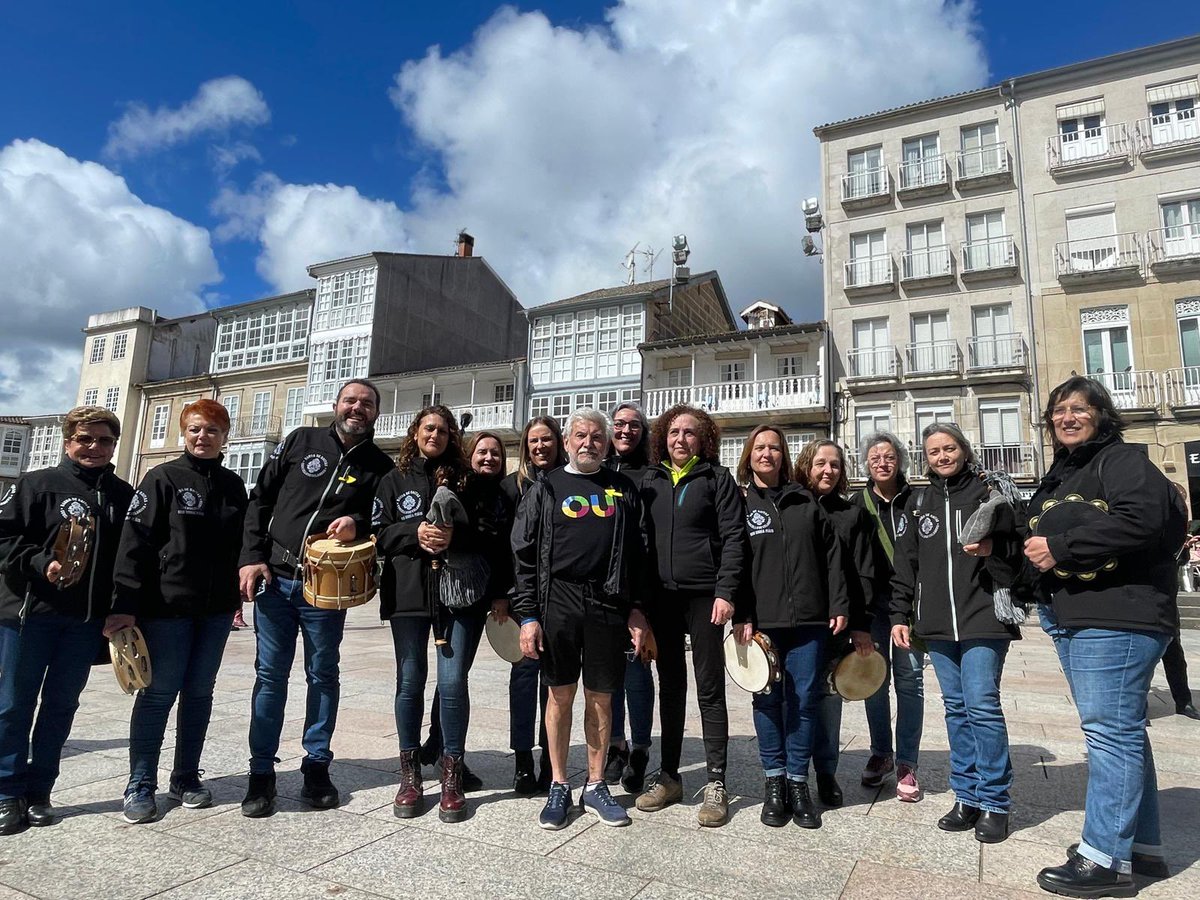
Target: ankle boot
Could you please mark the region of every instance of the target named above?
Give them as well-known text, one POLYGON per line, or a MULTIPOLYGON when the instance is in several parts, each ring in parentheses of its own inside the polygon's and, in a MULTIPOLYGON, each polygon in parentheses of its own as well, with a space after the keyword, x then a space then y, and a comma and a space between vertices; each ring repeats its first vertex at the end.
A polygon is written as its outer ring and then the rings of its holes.
POLYGON ((1009 826, 1009 813, 982 811, 975 825, 975 835, 977 840, 982 843, 999 843, 1007 839, 1009 826))
POLYGON ((820 828, 822 823, 821 816, 810 794, 807 782, 788 779, 787 782, 793 822, 800 827, 811 829, 820 828))
POLYGON ((515 767, 513 783, 514 792, 519 795, 529 796, 537 793, 539 785, 534 769, 533 755, 531 751, 515 751, 515 767))
POLYGON ((760 817, 762 823, 771 827, 781 827, 787 824, 790 817, 786 779, 782 774, 765 778, 764 801, 760 817))
POLYGON ((970 830, 980 818, 980 810, 957 801, 950 811, 937 822, 938 829, 949 832, 958 832, 970 830))
POLYGON ((636 794, 642 791, 645 783, 645 775, 649 759, 649 751, 643 748, 635 747, 630 752, 629 760, 622 775, 621 784, 628 793, 636 794))
POLYGON ((540 793, 548 793, 553 779, 551 763, 548 750, 543 748, 540 755, 540 769, 537 784, 540 793))
POLYGON ((439 818, 444 822, 450 823, 462 821, 466 813, 466 802, 462 786, 462 775, 463 765, 462 758, 445 755, 441 759, 441 795, 439 807, 439 818))
POLYGON ((267 773, 250 773, 248 777, 248 789, 241 805, 242 814, 247 817, 258 818, 270 816, 275 812, 276 788, 276 775, 274 771, 267 773))
POLYGON ((422 778, 418 750, 407 750, 400 753, 400 784, 394 800, 394 814, 400 818, 411 818, 420 815, 423 796, 422 778))

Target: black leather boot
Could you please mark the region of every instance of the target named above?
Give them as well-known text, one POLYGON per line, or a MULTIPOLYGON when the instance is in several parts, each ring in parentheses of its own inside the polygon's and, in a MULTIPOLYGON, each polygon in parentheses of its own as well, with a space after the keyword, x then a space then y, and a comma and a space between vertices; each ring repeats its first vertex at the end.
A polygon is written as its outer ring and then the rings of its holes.
POLYGON ((817 773, 817 792, 821 803, 830 808, 840 808, 844 802, 843 792, 833 774, 823 774, 817 773))
POLYGON ((337 790, 330 780, 328 763, 307 762, 301 766, 304 778, 300 794, 301 800, 318 809, 327 809, 334 808, 339 804, 340 798, 337 790))
POLYGON ((822 823, 820 814, 811 797, 807 783, 805 782, 788 779, 787 784, 793 822, 800 827, 810 829, 820 828, 822 823))
POLYGON ((643 790, 645 782, 645 775, 649 759, 649 750, 635 747, 630 752, 629 761, 622 774, 621 783, 625 790, 631 794, 637 794, 643 790))
POLYGON ((276 776, 274 772, 260 774, 250 773, 247 793, 241 804, 241 811, 244 816, 252 818, 268 817, 275 812, 276 787, 276 776))
POLYGON ((29 824, 27 816, 26 801, 22 798, 7 798, 0 801, 0 835, 12 835, 24 830, 29 824))
POLYGON ((538 793, 539 785, 534 769, 533 755, 531 751, 515 751, 515 768, 513 786, 515 794, 529 796, 538 793))
POLYGON ((31 827, 44 827, 52 825, 56 822, 56 817, 48 795, 28 795, 27 799, 27 818, 31 827))
POLYGON ((1134 897, 1138 891, 1130 875, 1118 873, 1080 856, 1073 856, 1062 866, 1044 868, 1037 876, 1037 883, 1046 891, 1071 897, 1084 898, 1115 897, 1134 897))
POLYGON ((980 816, 980 809, 956 802, 950 811, 938 821, 937 825, 942 831, 955 832, 966 831, 972 829, 980 816))
MULTIPOLYGON (((1131 865, 1133 873, 1151 878, 1159 879, 1168 878, 1170 873, 1164 858, 1159 856, 1133 851, 1131 865)), ((1068 847, 1068 857, 1074 859, 1078 854, 1079 843, 1075 842, 1068 847)))
POLYGON ((975 835, 977 840, 982 843, 1000 843, 1008 837, 1009 823, 1009 814, 989 811, 982 811, 975 823, 975 835))
POLYGON ((764 800, 760 817, 762 823, 771 827, 781 827, 787 824, 790 817, 790 806, 788 802, 788 794, 785 776, 779 775, 765 778, 764 800))

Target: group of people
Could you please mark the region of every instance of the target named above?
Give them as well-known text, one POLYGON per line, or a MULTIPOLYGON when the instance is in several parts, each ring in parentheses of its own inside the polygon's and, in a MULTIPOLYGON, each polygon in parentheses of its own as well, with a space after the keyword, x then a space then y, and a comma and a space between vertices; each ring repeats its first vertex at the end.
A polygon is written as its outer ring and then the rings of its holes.
POLYGON ((306 603, 301 569, 307 540, 317 536, 351 542, 373 536, 380 559, 379 612, 391 629, 396 661, 395 713, 400 753, 395 815, 409 819, 425 811, 423 766, 436 765, 441 819, 459 822, 479 781, 464 762, 470 716, 469 676, 487 618, 518 623, 523 659, 511 667, 509 690, 515 793, 548 795, 538 824, 562 829, 576 808, 618 827, 631 821, 608 787, 620 783, 648 813, 680 802, 690 647, 704 747, 705 784, 697 821, 708 828, 727 821, 728 723, 724 642, 769 639, 779 662, 779 685, 751 700, 764 781, 762 823, 819 828, 822 809, 844 802, 837 776, 843 699, 830 688, 829 667, 844 655, 883 653, 890 674, 866 706, 872 752, 860 779, 871 788, 893 777, 899 801, 918 802, 925 654, 943 693, 954 805, 937 826, 995 843, 1008 837, 1013 775, 1000 693, 1004 661, 1027 606, 1036 605, 1056 648, 1083 726, 1090 773, 1084 831, 1063 865, 1039 873, 1043 888, 1070 896, 1127 896, 1131 871, 1165 875, 1146 713, 1150 679, 1176 629, 1175 559, 1185 536, 1187 508, 1146 456, 1121 440, 1123 422, 1102 385, 1075 377, 1051 391, 1043 419, 1056 451, 1053 464, 1028 505, 996 486, 956 424, 933 423, 921 435, 926 484, 910 485, 908 446, 887 431, 867 436, 860 447, 869 482, 851 493, 844 450, 832 440, 813 440, 792 462, 782 429, 760 424, 746 441, 734 471, 719 464, 719 428, 703 409, 679 404, 650 422, 635 404, 528 421, 511 475, 502 437, 486 430, 465 435, 451 410, 436 404, 416 413, 395 461, 372 440, 380 392, 360 378, 340 388, 330 427, 297 427, 274 449, 250 493, 220 460, 231 423, 223 405, 199 399, 181 412, 184 453, 150 471, 135 490, 110 465, 121 423, 104 408, 77 407, 63 421, 65 458, 57 468, 25 474, 0 502, 0 835, 55 822, 50 795, 79 698, 104 637, 136 623, 149 649, 154 679, 134 700, 124 818, 132 824, 156 819, 159 760, 169 711, 179 705, 168 796, 192 809, 213 802, 200 768, 214 687, 233 617, 242 602, 253 603, 257 645, 244 816, 265 817, 276 809, 276 763, 298 636, 306 679, 302 800, 319 809, 341 802, 329 773, 339 700, 339 657, 346 612, 306 603), (53 549, 59 527, 70 518, 90 517, 94 537, 85 575, 67 587, 53 549), (581 679, 588 773, 576 806, 567 775, 572 711, 581 679), (1035 526, 1040 510, 1083 497, 1105 514, 1053 534, 1035 526), (440 523, 430 512, 443 487, 460 500, 464 519, 440 523), (430 734, 420 741, 432 635, 436 682, 430 734), (660 766, 647 781, 656 698, 660 722, 660 766))

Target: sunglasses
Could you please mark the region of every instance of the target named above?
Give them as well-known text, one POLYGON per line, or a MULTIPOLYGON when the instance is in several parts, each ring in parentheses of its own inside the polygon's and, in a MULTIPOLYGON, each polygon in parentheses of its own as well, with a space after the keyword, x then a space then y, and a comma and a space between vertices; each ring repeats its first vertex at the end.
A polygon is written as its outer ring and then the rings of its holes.
POLYGON ((102 448, 111 448, 115 446, 117 439, 109 436, 95 436, 84 434, 75 434, 69 440, 83 447, 88 448, 94 446, 98 446, 102 448))

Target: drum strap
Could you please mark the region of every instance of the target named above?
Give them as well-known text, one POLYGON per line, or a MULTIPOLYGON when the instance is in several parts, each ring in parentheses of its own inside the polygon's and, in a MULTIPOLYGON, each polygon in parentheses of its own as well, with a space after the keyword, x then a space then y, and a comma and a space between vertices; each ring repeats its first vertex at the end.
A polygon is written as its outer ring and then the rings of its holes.
POLYGON ((893 543, 883 523, 871 493, 869 485, 862 489, 866 509, 875 521, 878 537, 890 563, 893 562, 894 552, 893 543))

